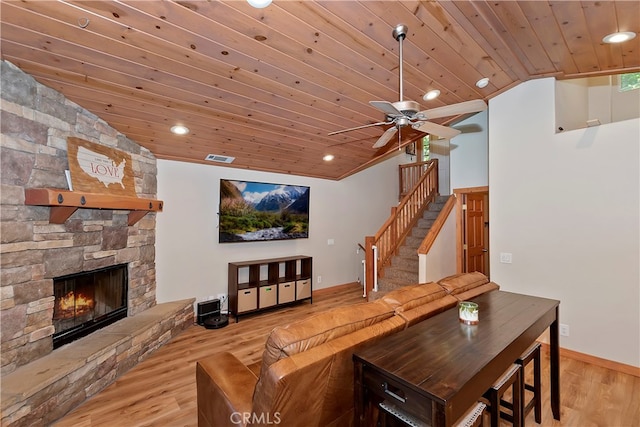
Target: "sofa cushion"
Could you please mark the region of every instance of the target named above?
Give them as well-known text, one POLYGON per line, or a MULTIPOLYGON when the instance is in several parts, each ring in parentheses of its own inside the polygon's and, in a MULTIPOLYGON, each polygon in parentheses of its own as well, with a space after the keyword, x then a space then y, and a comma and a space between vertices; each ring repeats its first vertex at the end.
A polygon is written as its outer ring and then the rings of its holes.
POLYGON ((305 351, 334 339, 374 324, 393 316, 393 308, 382 301, 377 300, 372 302, 366 302, 344 307, 340 307, 310 316, 300 321, 284 326, 274 328, 267 339, 262 359, 262 371, 275 362, 283 358, 305 351))
POLYGON ((499 289, 498 285, 492 282, 483 274, 479 272, 473 272, 471 273, 462 273, 446 277, 438 281, 438 284, 450 294, 454 296, 459 300, 466 300, 492 290, 499 289))
POLYGON ((382 300, 392 307, 397 311, 407 311, 430 302, 444 297, 448 294, 442 287, 435 283, 429 281, 429 283, 406 286, 390 292, 383 296, 382 300))
POLYGON ((456 294, 461 293, 479 286, 488 283, 489 279, 483 274, 479 272, 473 272, 471 273, 462 273, 449 276, 439 280, 438 284, 447 291, 447 293, 455 295, 456 294))
POLYGON ((423 304, 418 306, 409 308, 410 305, 401 306, 396 309, 396 314, 400 317, 405 320, 407 328, 426 319, 444 311, 457 305, 458 301, 457 297, 445 293, 442 297, 423 304))
POLYGON ((483 294, 487 292, 499 289, 499 285, 493 282, 489 282, 484 284, 483 284, 474 288, 452 295, 453 296, 460 301, 465 301, 470 300, 475 297, 479 295, 483 294))

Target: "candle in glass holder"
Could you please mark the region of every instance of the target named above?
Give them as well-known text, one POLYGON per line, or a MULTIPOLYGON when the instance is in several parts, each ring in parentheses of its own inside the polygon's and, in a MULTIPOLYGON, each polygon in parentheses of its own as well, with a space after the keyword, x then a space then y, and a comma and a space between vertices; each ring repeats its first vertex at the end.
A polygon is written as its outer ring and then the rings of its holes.
POLYGON ((473 325, 478 324, 479 320, 478 311, 478 304, 473 302, 467 301, 463 301, 459 303, 459 321, 468 325, 473 325))

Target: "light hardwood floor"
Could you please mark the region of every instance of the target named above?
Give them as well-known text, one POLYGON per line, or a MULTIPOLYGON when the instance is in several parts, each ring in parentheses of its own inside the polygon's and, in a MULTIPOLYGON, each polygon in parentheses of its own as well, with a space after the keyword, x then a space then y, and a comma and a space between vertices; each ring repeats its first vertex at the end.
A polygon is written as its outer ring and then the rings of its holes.
MULTIPOLYGON (((314 294, 313 304, 307 303, 240 319, 240 323, 230 323, 227 327, 216 330, 209 330, 197 325, 192 326, 114 382, 56 423, 56 427, 173 426, 197 426, 195 368, 196 361, 222 351, 230 351, 246 364, 260 361, 265 340, 270 330, 277 325, 285 324, 315 312, 338 306, 363 302, 360 288, 354 283, 314 294)), ((549 370, 548 356, 543 352, 542 364, 543 370, 543 426, 610 427, 640 427, 640 378, 561 356, 561 423, 552 419, 549 398, 549 370)), ((528 426, 536 425, 531 412, 525 421, 528 426)))

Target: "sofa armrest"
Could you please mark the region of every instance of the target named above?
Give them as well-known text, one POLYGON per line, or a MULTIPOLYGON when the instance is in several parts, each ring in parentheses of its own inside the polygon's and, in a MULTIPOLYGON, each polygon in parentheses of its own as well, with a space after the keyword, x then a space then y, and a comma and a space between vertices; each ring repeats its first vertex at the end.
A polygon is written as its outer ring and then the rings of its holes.
POLYGON ((196 369, 197 393, 198 427, 236 426, 240 425, 244 426, 242 414, 249 414, 252 409, 252 400, 257 378, 255 374, 231 353, 223 352, 197 362, 196 369))

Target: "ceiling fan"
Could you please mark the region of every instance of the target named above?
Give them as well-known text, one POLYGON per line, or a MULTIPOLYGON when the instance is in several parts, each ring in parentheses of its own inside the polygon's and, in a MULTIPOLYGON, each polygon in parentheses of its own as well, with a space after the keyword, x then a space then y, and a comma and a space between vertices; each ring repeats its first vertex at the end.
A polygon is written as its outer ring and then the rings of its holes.
POLYGON ((409 126, 419 131, 435 135, 444 138, 451 138, 461 133, 459 130, 428 121, 432 119, 463 114, 479 112, 484 110, 488 107, 482 99, 472 100, 454 104, 421 111, 418 102, 403 100, 403 41, 406 37, 408 29, 407 25, 399 24, 394 28, 392 35, 399 43, 399 101, 393 103, 385 101, 369 101, 371 105, 385 113, 386 121, 345 129, 329 133, 328 136, 374 126, 391 125, 374 144, 372 148, 379 148, 385 146, 395 134, 399 132, 402 127, 409 126))

